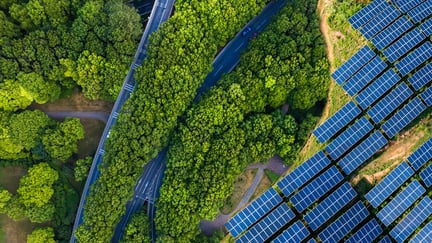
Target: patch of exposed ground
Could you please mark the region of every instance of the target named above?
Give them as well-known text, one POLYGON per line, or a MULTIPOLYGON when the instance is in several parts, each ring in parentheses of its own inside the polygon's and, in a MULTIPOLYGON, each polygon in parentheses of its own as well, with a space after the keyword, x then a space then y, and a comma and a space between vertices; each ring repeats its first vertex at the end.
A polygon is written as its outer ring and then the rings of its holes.
POLYGON ((78 146, 78 158, 83 158, 87 156, 93 156, 98 146, 101 137, 105 127, 105 123, 99 120, 91 119, 81 119, 85 132, 85 137, 84 139, 79 141, 78 146))
POLYGON ((19 221, 14 221, 3 214, 0 214, 0 217, 1 227, 4 233, 4 239, 3 239, 5 243, 25 243, 26 241, 27 235, 30 234, 37 225, 32 223, 27 219, 19 221))
POLYGON ((226 215, 227 214, 231 213, 237 206, 241 200, 243 196, 252 183, 256 173, 257 169, 248 169, 243 172, 236 180, 234 184, 234 188, 233 192, 230 197, 228 197, 225 201, 224 207, 220 210, 221 213, 226 215))

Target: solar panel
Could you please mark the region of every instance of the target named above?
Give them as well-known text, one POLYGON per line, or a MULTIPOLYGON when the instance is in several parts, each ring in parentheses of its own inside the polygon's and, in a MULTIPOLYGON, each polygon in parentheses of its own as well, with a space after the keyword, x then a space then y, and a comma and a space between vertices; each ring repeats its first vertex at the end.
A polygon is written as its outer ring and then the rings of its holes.
POLYGON ((389 226, 393 222, 401 215, 418 199, 425 193, 425 190, 417 180, 413 180, 410 184, 382 209, 376 215, 381 221, 384 225, 389 226))
POLYGON ((426 109, 426 107, 419 98, 416 97, 412 100, 382 125, 382 128, 389 138, 393 137, 419 115, 426 109))
POLYGON ((278 243, 296 243, 300 242, 310 235, 310 233, 300 220, 298 220, 291 226, 280 235, 271 242, 278 243))
POLYGON ((278 204, 282 201, 282 199, 274 188, 270 188, 247 207, 241 211, 228 221, 225 225, 228 230, 232 236, 236 237, 245 230, 253 224, 259 219, 267 213, 278 204))
POLYGON ((360 29, 360 31, 364 36, 366 39, 370 39, 385 28, 388 25, 401 15, 401 13, 395 8, 391 5, 387 4, 386 8, 375 18, 370 21, 360 29))
POLYGON ((259 243, 263 242, 269 238, 269 237, 275 233, 282 227, 294 218, 295 216, 294 212, 291 210, 287 204, 283 203, 274 210, 268 215, 257 223, 238 239, 236 242, 255 242, 259 243))
POLYGON ((430 18, 422 24, 420 26, 421 30, 423 30, 423 33, 427 36, 428 36, 432 35, 432 18, 430 18))
POLYGON ((313 133, 321 143, 325 143, 329 139, 335 135, 335 134, 349 123, 361 113, 361 109, 356 106, 354 102, 350 101, 322 124, 318 128, 313 131, 313 133))
POLYGON ((377 15, 388 5, 386 1, 384 0, 374 0, 373 2, 368 5, 348 19, 348 20, 353 27, 353 28, 357 29, 362 26, 364 25, 372 19, 377 15))
POLYGON ((369 212, 361 201, 359 201, 353 206, 349 209, 341 216, 320 233, 319 234, 319 238, 324 242, 338 242, 343 239, 343 237, 356 227, 359 224, 369 215, 369 212))
POLYGON ((379 243, 393 243, 390 238, 391 237, 386 236, 380 240, 379 243))
POLYGON ((426 18, 431 15, 432 11, 432 1, 430 0, 428 0, 426 1, 420 5, 408 12, 408 14, 411 18, 414 23, 418 23, 425 19, 426 18))
POLYGON ((373 242, 383 231, 381 227, 375 219, 372 219, 362 227, 347 240, 346 243, 350 243, 369 242, 373 242))
POLYGON ((391 92, 382 99, 370 109, 367 113, 375 123, 375 124, 379 124, 382 120, 390 114, 413 94, 413 91, 404 83, 402 83, 398 86, 391 92))
POLYGON ((399 75, 392 69, 389 69, 364 90, 355 97, 355 99, 364 110, 371 105, 386 92, 392 88, 400 79, 399 75))
POLYGON ((422 145, 407 158, 408 161, 415 171, 419 170, 425 163, 431 159, 432 159, 432 138, 431 138, 422 145))
POLYGON ((298 189, 320 172, 326 167, 330 164, 330 161, 322 151, 320 151, 309 159, 303 163, 293 171, 277 183, 277 185, 281 190, 283 194, 287 197, 291 195, 294 191, 298 189))
POLYGON ((432 63, 429 63, 422 68, 416 72, 410 77, 409 76, 408 80, 417 91, 419 90, 427 84, 432 80, 432 63))
POLYGON ((361 144, 357 146, 349 153, 341 159, 338 163, 342 168, 346 175, 348 175, 358 168, 362 164, 381 148, 388 142, 383 135, 378 131, 376 131, 365 140, 361 144))
POLYGON ((313 239, 311 239, 306 243, 316 243, 316 240, 312 238, 313 239))
POLYGON ((420 94, 420 97, 424 100, 428 107, 432 106, 432 87, 429 87, 429 88, 425 90, 425 91, 420 94))
POLYGON ((376 55, 369 46, 366 45, 363 47, 354 55, 341 66, 332 74, 332 77, 340 86, 362 67, 372 59, 376 55))
POLYGON ((364 117, 362 117, 351 126, 347 129, 328 145, 325 149, 329 155, 333 160, 337 159, 347 151, 354 145, 363 137, 374 128, 372 124, 364 117))
POLYGON ((384 70, 387 66, 387 65, 384 61, 383 62, 379 56, 376 56, 373 60, 366 65, 353 76, 342 86, 345 91, 351 96, 353 96, 366 86, 368 84, 384 70))
POLYGON ((342 175, 334 165, 326 171, 293 196, 290 200, 298 211, 298 212, 302 212, 335 186, 344 179, 342 175))
POLYGON ((421 180, 422 179, 427 187, 431 187, 432 185, 432 165, 430 165, 420 173, 421 180))
POLYGON ((308 213, 304 217, 304 218, 311 228, 315 231, 346 205, 355 198, 357 194, 353 188, 352 188, 348 182, 346 182, 326 198, 313 209, 308 213))
POLYGON ((420 225, 423 222, 432 214, 432 201, 429 197, 425 197, 409 212, 407 216, 403 219, 390 231, 390 235, 398 242, 402 242, 406 240, 420 225))
POLYGON ((432 221, 429 222, 429 223, 414 236, 410 242, 411 243, 417 243, 432 242, 432 221))
POLYGON ((409 30, 413 25, 405 16, 403 16, 397 20, 378 34, 372 39, 372 43, 380 50, 384 49, 387 46, 395 40, 400 36, 409 30))
POLYGON ((430 42, 426 42, 423 44, 397 63, 395 65, 402 75, 404 76, 426 61, 432 57, 432 45, 430 42))
POLYGON ((377 185, 368 192, 365 196, 366 200, 376 209, 386 199, 394 192, 406 182, 414 173, 414 172, 411 168, 406 162, 403 162, 394 169, 377 185))
POLYGON ((387 58, 389 61, 393 63, 409 51, 426 38, 426 37, 417 27, 406 34, 398 40, 389 46, 383 53, 387 58))
POLYGON ((404 13, 408 12, 411 9, 418 5, 425 0, 398 0, 394 1, 394 0, 393 1, 401 10, 404 13))

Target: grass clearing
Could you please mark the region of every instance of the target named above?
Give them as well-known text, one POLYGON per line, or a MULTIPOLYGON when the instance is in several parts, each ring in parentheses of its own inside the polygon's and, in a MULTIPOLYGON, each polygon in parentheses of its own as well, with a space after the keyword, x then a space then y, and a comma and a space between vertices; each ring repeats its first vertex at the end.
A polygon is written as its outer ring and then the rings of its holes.
POLYGON ((279 178, 279 175, 268 169, 264 169, 264 172, 265 174, 271 182, 272 186, 279 178))
POLYGON ((219 210, 224 214, 228 214, 232 212, 236 209, 237 206, 240 202, 243 196, 246 192, 252 183, 256 174, 258 169, 248 169, 243 172, 236 180, 234 184, 234 189, 232 193, 225 201, 223 207, 219 210))

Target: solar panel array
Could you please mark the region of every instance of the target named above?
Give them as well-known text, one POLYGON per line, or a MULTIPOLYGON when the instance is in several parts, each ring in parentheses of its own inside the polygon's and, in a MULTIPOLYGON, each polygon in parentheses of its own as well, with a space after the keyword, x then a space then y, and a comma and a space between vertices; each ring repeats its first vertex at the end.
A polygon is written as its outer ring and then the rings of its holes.
POLYGON ((353 76, 343 85, 343 89, 351 96, 353 96, 356 94, 368 84, 384 70, 387 66, 387 64, 378 56, 375 57, 375 58, 361 69, 353 76))
POLYGON ((376 214, 377 216, 384 225, 388 226, 392 223, 401 215, 418 199, 425 193, 425 189, 420 184, 417 180, 414 180, 401 192, 381 210, 376 214))
POLYGON ((359 201, 353 206, 349 209, 341 216, 320 233, 319 234, 319 238, 324 242, 338 242, 343 239, 343 237, 356 227, 359 224, 369 215, 369 211, 366 208, 363 203, 359 201))
POLYGON ((429 165, 428 167, 421 172, 420 173, 420 177, 424 182, 427 187, 431 187, 432 185, 432 165, 429 165))
POLYGON ((432 80, 432 63, 429 63, 422 68, 416 72, 410 77, 409 76, 408 80, 415 89, 417 91, 419 90, 427 84, 432 80))
POLYGON ((425 163, 432 159, 432 138, 427 141, 421 146, 413 153, 407 158, 408 161, 415 171, 419 170, 425 163))
POLYGON ((418 23, 420 22, 429 16, 432 11, 432 1, 430 0, 426 0, 425 2, 408 12, 408 14, 411 18, 411 19, 414 23, 418 23))
POLYGON ((296 190, 298 189, 320 172, 326 167, 330 164, 330 161, 322 151, 320 151, 309 159, 303 163, 293 171, 277 183, 277 185, 281 190, 284 195, 288 197, 290 195, 296 190))
POLYGON ((431 221, 414 236, 410 242, 411 243, 417 243, 432 242, 432 221, 431 221))
POLYGON ((350 101, 316 129, 312 132, 321 143, 325 143, 329 139, 332 137, 361 113, 361 109, 356 106, 354 102, 350 101))
POLYGON ((293 204, 297 210, 297 211, 302 212, 331 189, 344 179, 342 175, 334 165, 322 174, 293 196, 292 196, 290 200, 293 204))
POLYGON ((432 86, 430 87, 420 94, 420 97, 424 100, 428 107, 432 106, 432 86))
POLYGON ((408 52, 418 44, 426 38, 426 37, 417 27, 406 34, 401 38, 388 47, 383 53, 387 58, 392 63, 396 61, 408 52))
POLYGON ((269 238, 269 237, 275 233, 283 226, 293 219, 294 219, 295 215, 293 211, 289 207, 287 204, 283 203, 274 210, 268 215, 256 224, 249 230, 239 238, 236 242, 245 242, 243 243, 250 242, 248 243, 254 242, 259 243, 263 242, 269 238))
POLYGON ((376 239, 377 239, 379 235, 381 235, 383 231, 381 227, 375 219, 371 219, 370 221, 363 226, 346 241, 346 243, 370 242, 372 242, 376 239))
POLYGON ((305 227, 301 221, 300 220, 296 222, 281 234, 271 242, 278 243, 297 243, 302 241, 307 238, 310 234, 309 230, 305 227))
POLYGON ((381 204, 394 192, 406 182, 414 173, 414 172, 408 164, 403 162, 393 170, 377 185, 368 192, 365 196, 366 200, 375 208, 376 208, 381 204))
POLYGON ((420 25, 421 31, 422 29, 424 33, 427 37, 428 36, 432 35, 432 18, 430 18, 422 24, 420 25))
POLYGON ((432 57, 432 45, 430 42, 426 42, 420 46, 413 51, 404 58, 397 63, 396 62, 396 67, 404 77, 407 74, 426 61, 432 57))
POLYGON ((391 138, 395 135, 405 127, 419 115, 426 109, 426 107, 419 98, 416 97, 412 100, 382 125, 382 128, 389 138, 391 138))
POLYGON ((268 190, 253 202, 247 207, 241 211, 227 222, 225 225, 226 227, 233 236, 236 237, 253 224, 259 219, 267 213, 278 204, 283 200, 279 195, 275 189, 271 188, 268 190))
POLYGON ((388 27, 385 29, 371 40, 374 45, 380 50, 384 49, 386 47, 394 41, 400 36, 408 31, 409 29, 413 27, 413 24, 404 16, 403 16, 397 20, 388 27))
POLYGON ((400 16, 402 14, 396 8, 391 5, 387 3, 383 11, 378 15, 361 28, 360 31, 364 36, 366 39, 370 39, 385 28, 388 25, 400 16))
POLYGON ((357 29, 362 26, 363 26, 372 19, 380 13, 381 13, 384 8, 388 5, 386 1, 384 0, 374 0, 374 1, 355 14, 351 17, 350 16, 349 21, 354 28, 357 29))
POLYGON ((338 163, 342 168, 346 175, 348 175, 358 168, 362 164, 387 143, 387 141, 383 135, 378 131, 376 131, 365 140, 357 146, 349 153, 341 159, 338 163))
POLYGON ((405 101, 414 93, 405 83, 402 83, 398 86, 391 92, 382 99, 367 112, 368 114, 375 123, 375 124, 379 124, 384 118, 388 116, 394 111, 405 101))
POLYGON ((354 189, 350 186, 348 182, 346 182, 331 194, 327 197, 308 213, 304 217, 304 218, 311 228, 315 231, 326 222, 340 210, 356 197, 357 194, 354 189))
POLYGON ((432 201, 429 197, 425 197, 409 212, 407 216, 403 219, 390 231, 390 235, 398 242, 402 242, 406 240, 420 225, 423 222, 432 214, 432 201))
POLYGON ((362 117, 357 121, 350 127, 342 133, 329 144, 325 149, 329 155, 333 160, 337 159, 347 151, 354 145, 363 137, 374 128, 372 124, 364 117, 362 117))
POLYGON ((393 243, 390 238, 391 237, 386 236, 380 240, 379 243, 393 243))
POLYGON ((404 13, 408 12, 409 10, 415 7, 425 0, 393 0, 394 3, 398 6, 400 10, 404 13))

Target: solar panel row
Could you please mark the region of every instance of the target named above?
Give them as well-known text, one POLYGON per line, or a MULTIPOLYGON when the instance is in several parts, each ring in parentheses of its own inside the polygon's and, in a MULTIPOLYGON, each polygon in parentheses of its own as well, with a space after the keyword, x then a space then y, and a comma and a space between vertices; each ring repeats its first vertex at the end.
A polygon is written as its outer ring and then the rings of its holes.
POLYGON ((283 203, 274 210, 271 213, 261 220, 244 234, 235 242, 253 243, 252 242, 260 243, 263 242, 269 238, 269 237, 275 233, 283 226, 293 219, 294 219, 295 215, 293 211, 289 207, 287 204, 283 203))
POLYGON ((415 98, 402 108, 394 115, 382 125, 382 128, 389 138, 393 137, 424 111, 426 107, 419 98, 415 97, 415 98))
POLYGON ((332 137, 344 127, 357 117, 361 112, 360 108, 352 101, 350 101, 327 120, 316 129, 313 132, 313 133, 321 143, 325 143, 329 139, 332 137))
POLYGON ((291 195, 295 191, 304 185, 316 175, 320 172, 331 163, 330 161, 322 151, 320 151, 309 159, 303 163, 293 171, 277 183, 277 185, 281 190, 283 194, 287 197, 291 195))
POLYGON ((359 201, 325 229, 319 234, 319 238, 324 242, 338 242, 343 239, 343 237, 356 227, 359 224, 369 215, 369 212, 361 201, 359 201))
POLYGON ((274 188, 270 188, 247 207, 241 211, 228 221, 225 225, 228 230, 234 237, 236 237, 253 224, 259 219, 267 213, 278 204, 282 201, 282 199, 274 188))
POLYGON ((372 124, 364 117, 362 117, 351 126, 347 129, 330 143, 325 149, 333 160, 337 159, 347 151, 354 145, 363 137, 374 128, 372 124))
POLYGON ((414 173, 414 172, 411 168, 406 162, 403 162, 395 168, 377 185, 368 192, 365 196, 366 200, 375 208, 376 208, 381 204, 394 192, 406 182, 414 173))
POLYGON ((398 86, 391 92, 382 99, 370 109, 367 113, 375 123, 375 124, 379 124, 383 119, 389 115, 401 105, 405 101, 414 93, 405 83, 402 83, 398 86))
POLYGON ((431 15, 432 11, 432 0, 426 0, 425 2, 408 12, 408 14, 411 18, 414 23, 418 23, 425 19, 426 18, 431 15))
POLYGON ((424 100, 428 107, 432 106, 432 87, 429 87, 429 88, 425 90, 425 91, 421 93, 420 97, 424 100))
POLYGON ((410 72, 432 57, 432 45, 430 42, 426 42, 417 48, 401 60, 395 65, 396 67, 404 77, 406 75, 410 72))
POLYGON ((309 230, 305 227, 301 221, 297 221, 280 235, 271 242, 278 243, 297 243, 302 241, 307 238, 310 234, 309 230))
POLYGON ((387 6, 387 2, 384 0, 374 0, 373 2, 368 5, 348 19, 351 25, 356 29, 364 25, 372 19, 377 15, 387 6))
POLYGON ((406 32, 411 28, 413 27, 413 24, 404 16, 403 16, 397 20, 378 34, 372 39, 372 43, 380 50, 384 49, 387 46, 397 39, 400 36, 406 32))
POLYGON ((388 69, 384 74, 379 77, 370 85, 364 90, 355 97, 355 99, 364 110, 371 105, 386 92, 392 88, 400 79, 399 75, 392 69, 388 69))
POLYGON ((430 18, 422 24, 420 25, 421 31, 422 29, 424 33, 427 37, 428 36, 432 35, 432 18, 430 18))
POLYGON ((400 16, 401 14, 398 10, 388 3, 387 5, 383 11, 378 15, 361 28, 360 31, 364 36, 366 39, 370 39, 385 28, 388 25, 400 16))
POLYGON ((390 231, 390 235, 398 242, 402 242, 406 240, 420 225, 423 222, 432 214, 432 201, 429 197, 425 197, 409 212, 407 216, 403 219, 390 231))
POLYGON ((432 80, 432 63, 429 63, 416 72, 410 77, 409 76, 408 80, 412 85, 415 89, 417 91, 419 90, 427 84, 432 80))
POLYGON ((340 86, 362 67, 367 63, 376 55, 369 46, 365 45, 367 46, 362 47, 360 50, 341 66, 332 74, 332 77, 340 86))
POLYGON ((338 163, 342 168, 346 175, 348 175, 358 168, 362 164, 381 148, 388 142, 383 135, 378 131, 376 131, 365 140, 361 144, 357 146, 349 153, 341 159, 338 163))
POLYGON ((426 38, 426 37, 417 27, 406 34, 387 48, 383 53, 387 58, 389 61, 393 63, 408 52, 418 44, 426 38))
POLYGON ((308 207, 338 184, 340 182, 344 179, 342 175, 334 165, 326 171, 293 196, 290 200, 298 211, 302 212, 308 207))
POLYGON ((348 182, 346 182, 326 198, 313 209, 308 213, 304 217, 304 218, 311 228, 315 231, 345 206, 356 197, 357 193, 355 191, 348 182))
POLYGON ((393 243, 389 236, 386 236, 380 240, 379 243, 393 243))
POLYGON ((382 209, 376 215, 381 221, 384 225, 389 226, 393 222, 400 216, 418 199, 425 193, 425 188, 421 186, 421 184, 417 180, 413 180, 410 184, 382 209))
POLYGON ((381 227, 375 219, 372 219, 362 227, 347 240, 346 243, 350 243, 369 242, 373 242, 383 231, 381 227))
POLYGON ((353 76, 343 85, 343 89, 351 96, 353 96, 359 92, 361 90, 368 84, 384 70, 387 66, 387 64, 378 56, 375 57, 375 58, 361 69, 353 76))
POLYGON ((414 236, 410 242, 411 243, 417 243, 432 242, 432 221, 429 222, 429 223, 414 236))
POLYGON ((403 13, 405 13, 409 11, 411 9, 418 5, 425 0, 394 0, 391 2, 394 2, 400 9, 403 13))
POLYGON ((422 145, 407 158, 408 161, 415 171, 417 171, 428 161, 432 159, 432 138, 431 138, 422 145))
POLYGON ((421 180, 422 179, 427 187, 431 187, 432 185, 432 165, 430 165, 420 173, 421 180))

